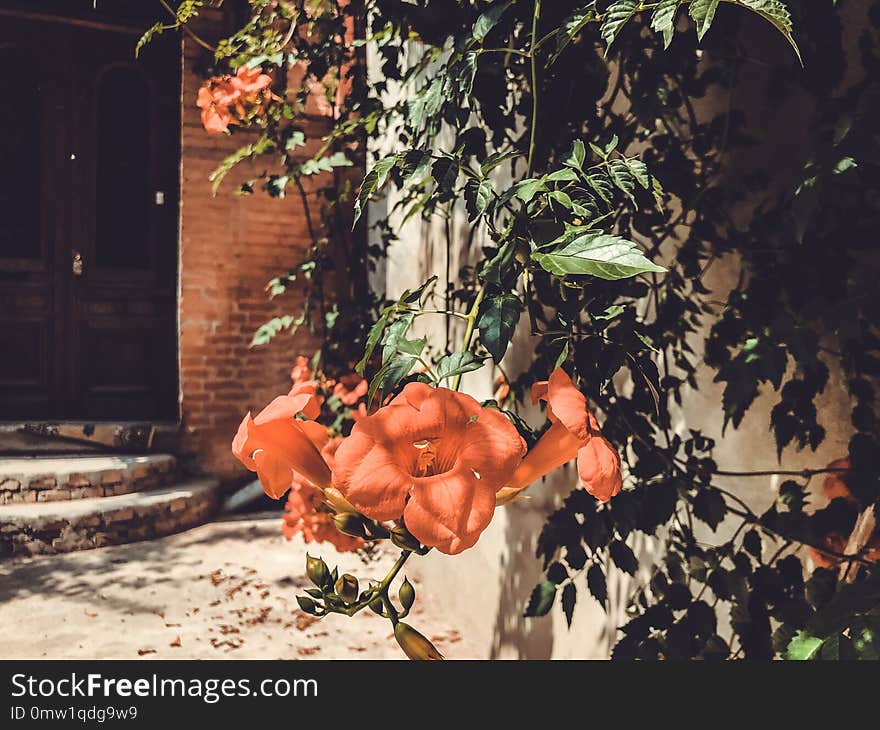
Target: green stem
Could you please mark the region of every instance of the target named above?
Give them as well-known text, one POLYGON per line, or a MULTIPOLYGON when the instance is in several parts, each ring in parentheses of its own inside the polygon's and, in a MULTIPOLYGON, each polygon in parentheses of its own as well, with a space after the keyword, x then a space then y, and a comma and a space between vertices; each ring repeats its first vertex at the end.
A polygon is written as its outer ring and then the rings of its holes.
POLYGON ((533 168, 539 97, 537 75, 537 64, 535 56, 535 52, 537 45, 537 28, 541 10, 541 0, 535 0, 533 16, 531 37, 529 54, 530 58, 532 93, 532 109, 529 147, 526 178, 530 178, 532 174, 533 168))
MULTIPOLYGON (((484 283, 478 291, 470 310, 466 316, 467 324, 460 349, 461 352, 467 352, 470 350, 473 340, 474 331, 480 307, 486 292, 486 287, 484 283)), ((452 385, 452 390, 459 390, 462 374, 460 373, 454 377, 452 385)))

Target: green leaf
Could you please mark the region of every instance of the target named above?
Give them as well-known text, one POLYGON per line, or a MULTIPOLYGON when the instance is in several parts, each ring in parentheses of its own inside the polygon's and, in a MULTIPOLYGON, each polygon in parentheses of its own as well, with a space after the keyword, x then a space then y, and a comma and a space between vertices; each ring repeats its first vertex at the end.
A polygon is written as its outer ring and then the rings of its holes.
POLYGON ((600 29, 600 34, 606 45, 605 54, 606 58, 611 46, 621 30, 626 23, 637 11, 639 7, 639 0, 618 0, 609 6, 605 12, 600 29))
POLYGON ((546 615, 551 609, 555 599, 557 587, 552 581, 544 581, 535 587, 529 599, 524 615, 526 617, 537 617, 546 615))
POLYGON ((415 97, 407 102, 408 115, 406 120, 415 132, 421 130, 425 119, 431 119, 438 111, 443 99, 442 91, 444 78, 443 74, 438 74, 428 85, 419 91, 415 97))
POLYGON ((615 159, 610 162, 608 167, 609 175, 616 186, 634 203, 636 202, 634 195, 636 180, 627 163, 620 159, 615 159))
POLYGON ((542 177, 542 180, 546 182, 570 182, 578 180, 578 174, 572 169, 566 167, 552 172, 542 177))
POLYGON ((157 22, 143 33, 137 42, 134 53, 136 59, 142 49, 142 48, 152 40, 154 36, 161 35, 166 28, 162 22, 157 22))
POLYGON ((267 344, 278 334, 284 330, 288 330, 292 327, 302 322, 294 319, 291 315, 285 315, 274 318, 260 326, 255 333, 249 347, 253 347, 267 344))
POLYGON ((588 275, 607 280, 614 280, 628 278, 644 272, 652 272, 663 273, 665 269, 653 263, 646 258, 634 243, 618 236, 606 234, 599 230, 594 230, 580 236, 558 250, 547 253, 532 252, 532 259, 547 271, 558 276, 573 275, 588 275))
POLYGON ((355 367, 356 372, 362 375, 375 347, 378 343, 383 333, 394 310, 394 307, 387 307, 379 318, 373 325, 368 333, 365 345, 365 351, 362 358, 355 367))
POLYGON ((401 380, 407 376, 416 362, 416 359, 412 357, 398 357, 391 360, 381 379, 381 388, 384 392, 388 392, 394 389, 401 380))
POLYGON ((502 277, 513 263, 516 250, 513 240, 509 240, 502 245, 491 259, 485 262, 481 271, 480 276, 483 280, 497 285, 501 284, 502 277))
POLYGON ((786 658, 790 660, 804 661, 813 659, 816 655, 823 643, 822 639, 812 636, 800 630, 797 635, 792 638, 788 646, 786 653, 786 658))
POLYGON ((490 155, 482 165, 480 169, 483 176, 484 176, 507 160, 516 157, 521 156, 521 152, 514 150, 510 150, 503 152, 496 152, 490 155))
POLYGON ((490 8, 479 16, 476 21, 472 32, 473 38, 481 43, 496 24, 512 3, 512 0, 507 2, 498 4, 490 8))
POLYGON ((445 356, 437 363, 436 372, 439 380, 446 378, 452 377, 481 368, 483 363, 482 359, 476 357, 472 352, 457 352, 445 356))
POLYGON ((460 160, 457 158, 444 156, 434 162, 431 169, 431 173, 436 183, 437 187, 436 193, 441 201, 448 200, 452 197, 460 169, 460 160))
POLYGON ((579 139, 575 139, 572 145, 572 148, 567 158, 562 164, 581 170, 586 158, 585 146, 583 141, 579 139))
POLYGON ((262 134, 255 142, 241 147, 237 150, 223 159, 219 166, 209 175, 209 179, 212 183, 212 194, 216 195, 218 188, 227 174, 238 164, 242 161, 249 158, 253 158, 263 154, 275 147, 275 142, 269 138, 266 134, 262 134))
POLYGON ((571 627, 572 620, 577 598, 577 590, 574 584, 570 582, 563 588, 561 603, 568 627, 571 627))
POLYGON ((600 320, 610 320, 620 315, 625 311, 625 307, 620 305, 614 305, 607 307, 603 314, 599 314, 593 315, 593 319, 600 320))
POLYGON ((593 564, 589 569, 587 573, 587 583, 589 591, 605 610, 607 600, 607 586, 606 577, 600 564, 593 564))
POLYGON ((343 152, 336 152, 329 156, 312 158, 302 163, 297 169, 300 174, 306 176, 318 174, 324 172, 329 172, 338 167, 350 166, 354 165, 343 152))
POLYGON ((513 195, 526 203, 530 202, 538 192, 545 189, 544 181, 539 179, 527 178, 516 184, 513 189, 513 195))
POLYGON ((664 47, 668 48, 673 37, 675 25, 675 18, 678 10, 683 0, 660 0, 652 15, 651 24, 652 29, 656 32, 662 32, 664 40, 664 47))
POLYGON ((467 181, 464 189, 466 208, 468 212, 468 220, 471 222, 475 220, 486 211, 492 199, 492 194, 493 188, 491 180, 486 179, 481 181, 472 178, 467 181))
POLYGON ((391 155, 380 159, 366 175, 362 183, 354 208, 355 213, 354 222, 356 223, 363 211, 367 201, 372 194, 383 186, 391 170, 397 162, 397 155, 391 155))
POLYGON ((803 64, 801 53, 792 33, 793 28, 790 13, 786 5, 780 0, 726 0, 756 13, 769 22, 785 37, 795 52, 800 63, 803 64))
POLYGON ((841 174, 858 166, 857 162, 851 157, 845 156, 836 163, 833 169, 833 174, 841 174))
POLYGON ((593 1, 580 8, 567 18, 559 28, 556 34, 556 48, 554 53, 548 61, 548 65, 552 64, 588 23, 596 21, 599 17, 596 11, 596 1, 593 1))
POLYGON ((613 189, 611 180, 607 175, 597 172, 589 175, 587 181, 591 188, 605 203, 610 205, 613 194, 613 189))
POLYGON ((702 39, 711 26, 713 20, 720 0, 692 0, 688 8, 689 13, 696 26, 698 41, 702 39))
POLYGON ((412 313, 407 313, 400 317, 385 330, 383 353, 383 363, 388 361, 394 354, 399 353, 416 356, 420 355, 427 343, 428 338, 424 337, 409 341, 406 336, 416 316, 412 313))
POLYGON ((480 334, 480 340, 489 352, 496 363, 501 361, 506 351, 514 332, 522 310, 522 304, 519 298, 512 294, 503 294, 491 297, 484 302, 477 323, 480 334))
POLYGON ((651 190, 652 186, 651 176, 645 163, 638 159, 631 159, 626 161, 629 171, 639 184, 646 190, 651 190))

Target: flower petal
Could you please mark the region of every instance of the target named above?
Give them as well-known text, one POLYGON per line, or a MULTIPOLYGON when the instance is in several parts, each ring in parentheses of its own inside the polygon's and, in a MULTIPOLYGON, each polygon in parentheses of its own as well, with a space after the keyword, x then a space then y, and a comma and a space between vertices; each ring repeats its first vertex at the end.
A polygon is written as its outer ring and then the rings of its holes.
POLYGON ((412 477, 401 469, 391 451, 380 444, 369 434, 358 428, 363 424, 368 423, 367 419, 357 424, 348 438, 336 450, 333 477, 334 486, 361 512, 372 519, 387 520, 399 518, 403 512, 407 496, 412 485, 412 477))
POLYGON ((548 382, 547 399, 549 408, 552 413, 551 421, 554 415, 576 438, 584 440, 589 437, 588 422, 588 410, 586 400, 583 394, 575 387, 567 373, 561 368, 556 368, 551 374, 548 382))
POLYGON ((499 411, 491 409, 481 409, 477 419, 468 424, 458 452, 458 460, 461 465, 477 472, 485 487, 497 491, 505 486, 526 453, 526 444, 511 421, 499 411))
POLYGON ((456 554, 473 546, 492 519, 495 505, 495 493, 465 468, 431 477, 416 479, 412 494, 404 512, 404 517, 407 528, 422 544, 433 547, 446 554, 456 554))
POLYGON ((253 458, 256 464, 256 471, 265 493, 273 499, 280 499, 293 485, 294 473, 288 460, 276 457, 269 452, 261 449, 255 452, 253 458))
POLYGON ((540 438, 517 467, 504 490, 506 498, 527 487, 534 482, 575 458, 579 450, 585 442, 573 436, 561 422, 553 424, 540 438))
POLYGON ((602 435, 592 437, 579 451, 577 460, 579 476, 587 491, 600 501, 606 502, 619 493, 622 486, 621 464, 618 452, 602 435))

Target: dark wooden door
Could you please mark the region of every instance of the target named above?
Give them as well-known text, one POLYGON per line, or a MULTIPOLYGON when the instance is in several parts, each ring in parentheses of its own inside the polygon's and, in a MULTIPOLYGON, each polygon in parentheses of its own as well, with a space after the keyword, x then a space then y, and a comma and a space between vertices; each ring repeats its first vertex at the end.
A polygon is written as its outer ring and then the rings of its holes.
POLYGON ((44 18, 24 18, 0 14, 0 100, 18 99, 17 104, 0 103, 0 302, 0 418, 7 420, 77 419, 92 420, 177 419, 176 297, 179 167, 180 55, 178 42, 169 34, 134 59, 135 35, 126 30, 75 24, 44 18))

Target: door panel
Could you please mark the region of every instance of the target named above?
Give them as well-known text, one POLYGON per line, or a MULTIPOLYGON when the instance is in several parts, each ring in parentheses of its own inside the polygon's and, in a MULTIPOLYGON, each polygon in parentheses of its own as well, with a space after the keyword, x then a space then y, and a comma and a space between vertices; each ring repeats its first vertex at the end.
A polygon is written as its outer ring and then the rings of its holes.
POLYGON ((50 202, 61 194, 66 170, 60 157, 67 144, 67 129, 63 122, 67 112, 59 68, 66 62, 68 34, 62 27, 38 28, 33 24, 6 18, 0 19, 0 98, 17 102, 0 104, 0 292, 0 419, 29 414, 36 419, 55 416, 62 372, 55 358, 62 356, 58 346, 63 337, 62 304, 54 269, 56 248, 64 223, 65 209, 50 202))
POLYGON ((15 43, 15 53, 52 47, 52 62, 41 62, 48 79, 27 97, 32 78, 27 65, 0 63, 0 88, 17 84, 31 104, 26 124, 15 115, 0 116, 0 130, 23 141, 5 152, 18 182, 0 188, 0 337, 3 352, 16 351, 15 362, 0 362, 0 419, 68 418, 93 420, 177 419, 176 290, 179 165, 179 43, 171 34, 160 38, 134 59, 135 34, 52 21, 0 17, 0 52, 15 43), (47 45, 47 32, 55 42, 47 45))

